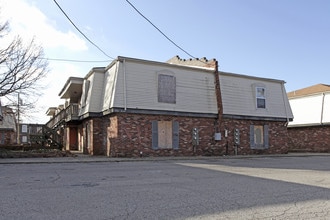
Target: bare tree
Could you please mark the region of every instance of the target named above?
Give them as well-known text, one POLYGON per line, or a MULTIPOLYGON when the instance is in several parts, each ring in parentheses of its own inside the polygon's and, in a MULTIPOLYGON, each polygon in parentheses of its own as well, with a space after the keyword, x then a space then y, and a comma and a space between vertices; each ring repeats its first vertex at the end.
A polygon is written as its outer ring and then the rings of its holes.
MULTIPOLYGON (((24 43, 21 37, 17 36, 5 45, 1 44, 0 49, 0 97, 6 97, 9 101, 9 105, 18 105, 20 100, 16 98, 18 93, 19 93, 24 101, 22 106, 22 110, 26 109, 24 112, 32 109, 35 105, 36 101, 42 90, 42 86, 40 83, 41 79, 45 77, 48 71, 48 63, 44 56, 43 48, 35 43, 34 39, 27 44, 24 43)), ((6 38, 9 32, 9 23, 7 22, 0 25, 0 40, 6 38)))

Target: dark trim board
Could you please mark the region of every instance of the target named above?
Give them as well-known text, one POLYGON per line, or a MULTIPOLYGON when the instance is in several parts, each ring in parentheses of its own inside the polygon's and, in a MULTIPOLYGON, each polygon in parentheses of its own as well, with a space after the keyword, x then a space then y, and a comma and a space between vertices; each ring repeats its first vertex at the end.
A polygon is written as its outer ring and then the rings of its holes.
POLYGON ((196 117, 213 118, 217 118, 217 114, 207 113, 200 113, 186 112, 170 111, 158 110, 138 109, 126 109, 126 110, 123 108, 113 108, 103 112, 103 115, 105 115, 113 113, 126 113, 137 114, 156 115, 164 115, 177 116, 196 117))
POLYGON ((225 119, 230 119, 247 120, 254 120, 271 121, 278 121, 287 122, 288 120, 290 121, 294 120, 290 118, 289 119, 285 118, 269 117, 265 117, 251 116, 235 115, 224 114, 223 117, 225 119))

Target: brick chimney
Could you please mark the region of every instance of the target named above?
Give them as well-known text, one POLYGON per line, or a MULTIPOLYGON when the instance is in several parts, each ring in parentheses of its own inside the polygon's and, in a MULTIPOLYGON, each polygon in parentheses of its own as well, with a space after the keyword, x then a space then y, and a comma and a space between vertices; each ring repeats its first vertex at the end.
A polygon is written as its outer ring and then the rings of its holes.
POLYGON ((223 110, 222 100, 220 86, 220 82, 218 68, 218 60, 214 59, 209 60, 204 57, 202 58, 186 59, 182 59, 177 55, 167 61, 167 63, 174 64, 190 66, 213 68, 214 68, 214 77, 215 89, 217 104, 218 112, 218 116, 217 120, 218 122, 218 126, 216 130, 220 129, 221 125, 223 110))
POLYGON ((168 59, 167 63, 174 64, 182 65, 193 66, 201 67, 214 68, 216 67, 216 59, 213 59, 209 60, 204 57, 202 58, 197 58, 191 59, 193 58, 187 59, 181 59, 178 55, 176 56, 175 56, 169 60, 168 59))

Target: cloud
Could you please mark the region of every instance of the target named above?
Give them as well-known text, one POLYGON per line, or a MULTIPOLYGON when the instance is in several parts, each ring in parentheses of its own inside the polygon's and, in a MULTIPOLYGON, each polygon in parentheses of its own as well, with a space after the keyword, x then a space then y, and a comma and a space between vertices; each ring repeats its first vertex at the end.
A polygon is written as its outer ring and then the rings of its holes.
POLYGON ((64 32, 56 29, 56 22, 51 20, 41 11, 35 6, 22 0, 12 0, 8 1, 4 0, 0 0, 1 5, 1 10, 0 14, 2 20, 7 20, 10 22, 11 34, 16 35, 20 35, 24 39, 31 39, 35 36, 35 40, 39 43, 46 49, 52 49, 63 48, 74 51, 84 51, 88 49, 85 41, 80 37, 71 31, 64 32))

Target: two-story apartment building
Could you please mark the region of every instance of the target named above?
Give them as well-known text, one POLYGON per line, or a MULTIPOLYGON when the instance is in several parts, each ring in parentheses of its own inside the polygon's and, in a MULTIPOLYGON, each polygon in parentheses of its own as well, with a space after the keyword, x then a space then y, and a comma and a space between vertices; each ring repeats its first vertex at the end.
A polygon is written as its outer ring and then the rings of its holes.
POLYGON ((72 149, 79 150, 92 155, 125 156, 171 156, 241 154, 270 153, 286 153, 288 149, 288 144, 287 124, 293 117, 284 86, 285 81, 236 74, 218 71, 218 64, 216 60, 198 59, 183 60, 177 56, 166 62, 160 62, 124 57, 119 57, 106 67, 94 68, 83 78, 70 77, 59 94, 65 101, 64 109, 54 115, 54 109, 50 109, 53 116, 47 125, 57 130, 63 135, 66 149, 72 149))

